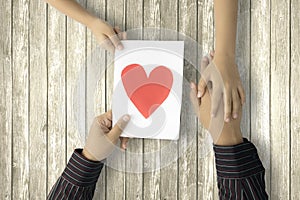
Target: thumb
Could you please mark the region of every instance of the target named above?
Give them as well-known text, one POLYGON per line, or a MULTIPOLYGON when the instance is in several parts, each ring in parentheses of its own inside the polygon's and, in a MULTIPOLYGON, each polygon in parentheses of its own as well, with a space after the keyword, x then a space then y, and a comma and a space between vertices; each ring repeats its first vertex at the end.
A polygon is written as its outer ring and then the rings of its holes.
POLYGON ((130 117, 127 113, 126 115, 124 115, 119 119, 115 125, 107 135, 108 138, 114 143, 116 142, 127 125, 130 119, 130 117))

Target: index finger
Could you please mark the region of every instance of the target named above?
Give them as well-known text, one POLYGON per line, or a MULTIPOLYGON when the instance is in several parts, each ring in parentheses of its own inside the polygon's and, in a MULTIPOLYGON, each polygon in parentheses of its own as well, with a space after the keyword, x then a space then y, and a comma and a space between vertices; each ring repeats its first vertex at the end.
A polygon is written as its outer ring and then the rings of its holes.
POLYGON ((110 120, 112 120, 112 110, 111 109, 105 113, 106 118, 110 120))
POLYGON ((116 49, 121 50, 123 49, 123 46, 116 32, 112 29, 111 29, 108 35, 109 38, 113 44, 116 49))

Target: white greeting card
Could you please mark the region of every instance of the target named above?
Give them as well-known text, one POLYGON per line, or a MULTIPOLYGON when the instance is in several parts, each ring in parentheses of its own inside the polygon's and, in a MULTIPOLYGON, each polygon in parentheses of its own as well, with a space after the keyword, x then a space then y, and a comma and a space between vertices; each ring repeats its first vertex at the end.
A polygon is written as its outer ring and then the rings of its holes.
POLYGON ((114 89, 112 106, 113 118, 113 125, 123 114, 130 114, 131 120, 123 132, 122 136, 134 138, 144 138, 177 140, 179 138, 181 105, 182 97, 183 65, 184 41, 151 41, 127 40, 122 42, 124 46, 124 50, 115 52, 114 69, 114 89))

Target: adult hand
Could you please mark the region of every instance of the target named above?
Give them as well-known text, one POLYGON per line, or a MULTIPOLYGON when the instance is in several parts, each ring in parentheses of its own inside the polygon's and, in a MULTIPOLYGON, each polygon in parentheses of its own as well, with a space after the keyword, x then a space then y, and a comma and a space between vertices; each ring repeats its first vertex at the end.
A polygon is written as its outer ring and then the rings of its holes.
POLYGON ((95 117, 91 126, 86 142, 85 146, 82 153, 85 157, 91 160, 98 161, 102 160, 106 158, 111 154, 114 149, 117 142, 123 130, 126 126, 130 119, 130 115, 125 115, 121 117, 112 129, 112 113, 113 112, 109 111, 97 117, 95 117))
POLYGON ((200 98, 205 94, 207 83, 211 82, 213 88, 212 93, 212 117, 214 117, 218 110, 221 100, 223 100, 224 106, 224 118, 225 122, 229 122, 233 119, 237 119, 240 107, 245 103, 245 94, 240 77, 237 66, 234 60, 229 58, 225 56, 214 55, 211 61, 205 70, 201 69, 201 79, 198 85, 198 92, 197 97, 200 98))
POLYGON ((123 46, 120 40, 125 39, 126 39, 126 34, 125 32, 121 32, 120 28, 117 27, 113 28, 106 22, 100 19, 95 19, 89 26, 98 43, 99 43, 101 47, 113 53, 115 49, 119 50, 123 50, 123 46))
MULTIPOLYGON (((228 123, 224 123, 223 117, 224 115, 224 105, 221 100, 219 108, 217 111, 215 117, 211 117, 213 97, 210 96, 214 93, 214 89, 210 83, 207 86, 209 92, 205 92, 200 99, 197 96, 198 89, 195 83, 191 83, 190 98, 195 111, 203 127, 209 131, 212 137, 214 144, 223 145, 232 145, 240 143, 243 141, 240 126, 242 110, 240 106, 237 112, 239 116, 234 120, 228 123)), ((201 70, 206 70, 209 66, 211 62, 212 56, 210 58, 206 57, 202 58, 201 65, 201 70)))

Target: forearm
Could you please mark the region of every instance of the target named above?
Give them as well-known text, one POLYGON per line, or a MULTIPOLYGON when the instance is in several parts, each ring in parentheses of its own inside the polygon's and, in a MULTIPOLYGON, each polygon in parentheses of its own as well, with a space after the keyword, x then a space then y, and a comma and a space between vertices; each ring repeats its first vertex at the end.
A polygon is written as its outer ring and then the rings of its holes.
POLYGON ((85 197, 85 199, 92 199, 94 194, 96 183, 100 174, 101 170, 104 164, 98 161, 93 161, 88 159, 83 155, 81 149, 76 149, 72 155, 64 171, 57 181, 53 186, 47 198, 48 199, 62 199, 62 197, 66 197, 68 199, 81 199, 85 197))
POLYGON ((94 20, 98 18, 97 17, 90 13, 85 9, 78 3, 74 0, 44 0, 48 3, 64 14, 79 22, 88 27, 90 27, 94 20))
POLYGON ((215 53, 218 57, 219 55, 228 56, 234 58, 235 56, 236 33, 237 23, 237 21, 238 0, 214 0, 215 25, 216 27, 216 36, 215 53))

